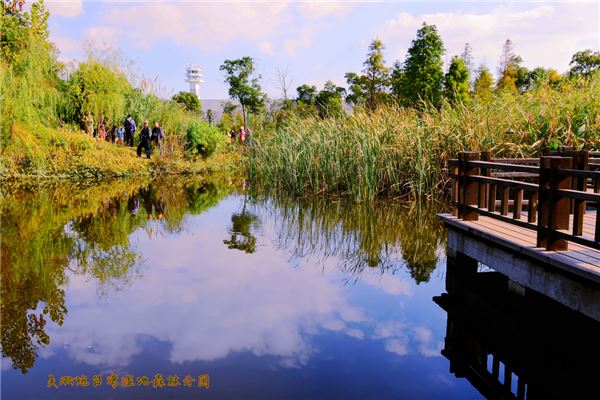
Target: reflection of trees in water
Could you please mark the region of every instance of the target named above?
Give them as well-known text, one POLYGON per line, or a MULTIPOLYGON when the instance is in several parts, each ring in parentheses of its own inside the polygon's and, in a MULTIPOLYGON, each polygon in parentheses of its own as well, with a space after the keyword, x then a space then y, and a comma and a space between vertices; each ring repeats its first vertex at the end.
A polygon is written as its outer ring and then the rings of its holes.
POLYGON ((186 212, 199 213, 217 204, 230 190, 211 183, 173 178, 165 182, 156 182, 149 186, 147 182, 120 180, 85 188, 70 184, 35 190, 20 189, 4 194, 0 206, 2 217, 0 232, 2 240, 1 253, 1 341, 2 355, 11 358, 14 367, 24 373, 33 366, 39 348, 51 342, 44 328, 50 320, 61 326, 67 312, 62 286, 67 283, 67 268, 74 274, 87 276, 96 281, 101 292, 125 287, 137 277, 140 257, 130 245, 129 235, 137 229, 145 226, 150 218, 159 220, 167 231, 179 231, 186 212))
POLYGON ((248 211, 246 207, 247 203, 247 199, 245 195, 242 210, 238 213, 234 213, 231 217, 232 226, 229 230, 230 238, 229 240, 223 240, 223 243, 226 244, 229 249, 236 249, 252 255, 256 250, 256 238, 251 231, 258 229, 260 225, 260 220, 256 215, 248 211))
POLYGON ((278 247, 291 249, 293 257, 303 257, 316 256, 324 259, 334 257, 340 259, 340 267, 354 278, 366 268, 378 268, 382 271, 396 270, 402 266, 406 266, 417 283, 428 281, 437 263, 437 251, 444 231, 434 216, 439 205, 420 203, 404 203, 380 200, 369 203, 354 203, 346 201, 317 198, 295 199, 276 197, 257 200, 275 221, 278 238, 278 247))

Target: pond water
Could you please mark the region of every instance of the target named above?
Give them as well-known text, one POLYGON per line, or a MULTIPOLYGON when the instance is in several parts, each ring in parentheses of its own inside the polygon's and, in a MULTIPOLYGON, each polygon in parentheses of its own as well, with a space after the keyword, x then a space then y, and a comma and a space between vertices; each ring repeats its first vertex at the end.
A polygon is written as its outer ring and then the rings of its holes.
POLYGON ((481 394, 466 381, 450 372, 449 361, 441 354, 447 329, 447 313, 431 299, 445 292, 444 231, 435 218, 437 207, 385 201, 370 205, 350 203, 340 199, 291 199, 273 194, 250 194, 237 182, 173 178, 151 182, 115 181, 96 186, 64 185, 6 190, 2 199, 2 393, 2 399, 188 399, 221 398, 294 399, 480 398, 481 394), (93 376, 101 374, 102 382, 98 387, 93 376), (109 386, 117 376, 117 388, 109 386))

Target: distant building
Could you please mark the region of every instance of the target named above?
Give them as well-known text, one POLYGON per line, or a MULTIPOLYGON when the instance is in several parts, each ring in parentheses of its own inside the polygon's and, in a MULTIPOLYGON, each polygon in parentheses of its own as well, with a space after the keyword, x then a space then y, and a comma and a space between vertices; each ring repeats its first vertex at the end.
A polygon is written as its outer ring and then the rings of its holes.
POLYGON ((199 99, 200 93, 200 83, 204 82, 203 75, 203 69, 198 65, 188 65, 186 68, 186 82, 189 83, 189 91, 196 94, 199 99))

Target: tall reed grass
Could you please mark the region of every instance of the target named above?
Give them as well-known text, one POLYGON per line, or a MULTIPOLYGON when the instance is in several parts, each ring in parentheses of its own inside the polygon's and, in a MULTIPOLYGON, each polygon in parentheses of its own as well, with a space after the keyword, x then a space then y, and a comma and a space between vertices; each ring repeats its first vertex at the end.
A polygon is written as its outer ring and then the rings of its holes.
POLYGON ((355 200, 366 200, 382 194, 427 197, 440 195, 447 186, 446 162, 460 151, 492 150, 493 155, 505 157, 538 156, 547 149, 561 145, 572 145, 593 149, 600 149, 600 75, 590 80, 572 80, 557 90, 544 86, 522 95, 500 94, 488 99, 476 98, 467 103, 452 107, 446 103, 440 110, 430 109, 420 112, 412 109, 389 107, 370 112, 358 110, 350 114, 323 119, 292 116, 274 129, 257 134, 249 152, 249 174, 255 183, 263 188, 284 190, 296 194, 311 193, 350 194, 355 200))

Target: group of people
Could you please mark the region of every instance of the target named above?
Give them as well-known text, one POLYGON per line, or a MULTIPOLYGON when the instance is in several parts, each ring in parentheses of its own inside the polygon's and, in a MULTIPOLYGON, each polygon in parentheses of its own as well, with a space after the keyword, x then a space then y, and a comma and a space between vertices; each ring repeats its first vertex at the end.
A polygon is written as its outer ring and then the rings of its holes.
MULTIPOLYGON (((103 117, 99 122, 96 135, 95 136, 98 140, 102 140, 117 144, 121 144, 129 147, 134 147, 134 138, 137 127, 135 121, 129 114, 121 125, 114 125, 108 130, 103 117)), ((160 154, 162 155, 162 145, 165 137, 164 132, 158 121, 154 121, 154 126, 150 129, 148 120, 145 120, 139 136, 140 140, 136 151, 138 156, 141 156, 142 150, 144 150, 147 158, 150 159, 151 149, 150 145, 152 141, 159 149, 160 154)))
POLYGON ((230 143, 235 143, 237 139, 241 142, 249 141, 251 132, 249 128, 245 128, 242 125, 237 133, 234 129, 230 130, 227 134, 230 143))

